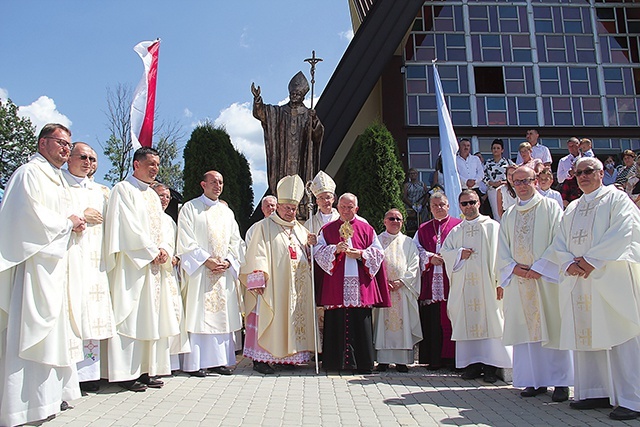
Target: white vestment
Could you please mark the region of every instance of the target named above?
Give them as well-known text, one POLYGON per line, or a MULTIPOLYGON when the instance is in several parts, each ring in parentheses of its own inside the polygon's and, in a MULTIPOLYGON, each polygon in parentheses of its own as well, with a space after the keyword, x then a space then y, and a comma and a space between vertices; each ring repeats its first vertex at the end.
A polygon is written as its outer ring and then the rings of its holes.
POLYGON ((186 324, 192 345, 191 353, 185 355, 182 369, 189 372, 205 368, 235 365, 235 354, 234 333, 242 328, 241 306, 239 298, 238 273, 244 258, 244 252, 238 226, 232 210, 218 200, 214 201, 203 195, 186 203, 180 213, 178 223, 178 250, 183 271, 183 285, 185 298, 186 324), (228 261, 231 266, 223 273, 214 273, 206 267, 205 263, 210 257, 228 261))
POLYGON ((59 412, 61 401, 80 398, 76 364, 82 358, 80 332, 72 328, 69 316, 69 300, 74 296, 69 294, 67 275, 68 260, 67 251, 73 225, 68 218, 70 214, 71 196, 59 169, 55 168, 41 154, 35 154, 29 162, 16 170, 7 185, 0 212, 0 425, 17 425, 46 418, 59 412))
POLYGON ((481 215, 472 221, 465 220, 450 231, 443 244, 441 252, 450 281, 450 291, 447 306, 447 312, 452 324, 452 340, 456 341, 456 367, 465 367, 471 363, 483 363, 494 366, 506 368, 511 368, 511 352, 502 344, 503 324, 502 302, 497 300, 497 279, 495 270, 499 228, 499 223, 485 216, 481 215), (472 255, 466 260, 461 260, 461 252, 463 248, 473 249, 472 255))
POLYGON ((629 409, 640 411, 640 380, 638 376, 638 361, 640 357, 640 251, 640 213, 626 194, 610 186, 603 186, 570 203, 565 212, 552 246, 545 256, 558 265, 560 273, 559 296, 561 320, 560 348, 574 350, 575 364, 575 395, 580 399, 595 397, 608 397, 613 405, 621 405, 629 409), (576 257, 582 257, 595 268, 587 278, 566 275, 566 270, 576 257))
POLYGON ((323 214, 320 210, 304 223, 304 227, 312 233, 317 235, 322 227, 326 224, 335 220, 339 218, 339 214, 335 208, 332 209, 330 214, 323 214))
MULTIPOLYGON (((100 340, 112 337, 115 332, 113 312, 105 261, 103 255, 103 239, 104 223, 99 224, 88 224, 82 233, 72 235, 69 253, 69 283, 70 293, 82 296, 76 300, 81 305, 70 307, 72 320, 80 331, 83 342, 83 359, 78 365, 78 377, 80 381, 100 380, 100 340)), ((108 199, 100 186, 86 178, 75 177, 67 170, 63 170, 63 175, 69 187, 73 202, 72 209, 75 214, 82 217, 86 208, 96 209, 104 218, 106 212, 106 203, 108 199)))
POLYGON ((525 204, 520 201, 505 212, 501 220, 497 267, 500 276, 499 283, 504 289, 504 299, 503 304, 505 321, 503 340, 504 344, 514 346, 513 385, 519 387, 568 386, 573 384, 573 369, 572 356, 569 351, 558 350, 560 330, 560 310, 558 304, 558 266, 541 257, 551 244, 556 233, 563 211, 554 200, 544 197, 537 192, 525 204), (539 279, 526 279, 512 273, 517 264, 528 266, 543 276, 539 279))
POLYGON ((378 363, 412 364, 414 360, 413 347, 423 338, 417 301, 420 293, 420 273, 418 249, 412 239, 401 233, 393 235, 385 231, 378 236, 379 241, 384 249, 384 259, 388 281, 401 280, 404 285, 395 291, 390 290, 391 308, 373 308, 374 334, 374 340, 378 363))
POLYGON ((164 265, 152 264, 162 248, 170 255, 172 236, 164 235, 162 224, 163 212, 158 195, 143 182, 131 176, 113 187, 110 197, 105 222, 105 251, 117 332, 108 342, 109 381, 126 381, 136 379, 145 372, 152 376, 170 374, 169 338, 179 334, 180 330, 170 292, 163 282, 161 269, 171 269, 171 256, 164 265))

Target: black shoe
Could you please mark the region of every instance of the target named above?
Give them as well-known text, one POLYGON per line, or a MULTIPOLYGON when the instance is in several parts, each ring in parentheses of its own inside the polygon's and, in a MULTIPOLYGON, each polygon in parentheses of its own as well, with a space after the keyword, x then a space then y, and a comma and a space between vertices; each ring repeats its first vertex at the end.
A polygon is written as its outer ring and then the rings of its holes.
POLYGON ((265 375, 274 374, 275 370, 265 362, 260 362, 254 361, 253 364, 253 370, 265 375))
POLYGON ((498 378, 496 372, 497 374, 497 367, 490 365, 483 365, 483 380, 484 382, 493 384, 493 383, 497 382, 498 378))
POLYGON ((610 403, 609 398, 589 398, 591 399, 586 399, 570 402, 570 406, 572 409, 583 410, 602 408, 611 408, 612 406, 610 403))
POLYGON ((95 392, 99 391, 100 388, 99 381, 87 381, 85 382, 81 382, 80 385, 80 389, 84 392, 95 392))
POLYGON ((396 364, 396 368, 397 372, 404 373, 408 373, 409 371, 407 365, 403 364, 396 364))
POLYGON ((376 368, 376 371, 381 372, 385 372, 388 370, 389 364, 383 363, 379 363, 376 368))
POLYGON ((130 391, 137 392, 145 392, 147 388, 147 386, 139 381, 135 380, 130 380, 132 381, 127 381, 119 382, 119 385, 123 388, 130 391))
POLYGON ((291 371, 296 369, 296 365, 292 364, 276 364, 276 367, 282 370, 291 371))
POLYGON ((69 410, 74 408, 70 405, 69 405, 67 401, 62 401, 60 406, 60 410, 63 411, 69 410))
MULTIPOLYGON (((523 397, 534 397, 538 395, 543 394, 547 392, 547 387, 540 387, 536 388, 532 387, 527 387, 519 394, 523 397)), ((568 394, 568 389, 567 392, 568 394)), ((554 394, 555 396, 555 391, 554 394)))
POLYGON ((640 417, 640 412, 635 411, 621 406, 617 406, 609 415, 610 418, 616 420, 631 420, 640 417))
POLYGON ((435 365, 429 364, 426 368, 427 370, 432 371, 437 371, 441 369, 443 367, 440 365, 435 365))
POLYGON ((461 379, 470 380, 478 378, 482 375, 482 371, 481 364, 477 363, 476 364, 472 364, 468 366, 464 369, 464 371, 461 376, 461 379))
POLYGON ((219 367, 208 368, 207 372, 215 373, 221 375, 232 375, 233 371, 230 369, 224 366, 217 366, 219 367))
POLYGON ((184 372, 193 377, 198 377, 203 378, 201 377, 206 377, 207 375, 206 371, 204 369, 200 369, 196 371, 186 371, 184 372))
POLYGON ((161 388, 164 386, 164 382, 160 380, 151 377, 147 374, 144 374, 139 377, 138 381, 150 388, 161 388))
POLYGON ((552 401, 557 402, 563 402, 568 400, 569 398, 569 387, 563 386, 556 386, 552 395, 552 401))

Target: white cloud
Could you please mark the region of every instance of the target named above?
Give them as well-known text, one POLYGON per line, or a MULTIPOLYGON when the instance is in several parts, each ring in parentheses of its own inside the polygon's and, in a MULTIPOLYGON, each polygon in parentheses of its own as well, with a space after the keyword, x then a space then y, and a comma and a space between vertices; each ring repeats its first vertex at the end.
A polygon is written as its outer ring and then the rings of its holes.
POLYGON ((230 136, 232 142, 236 148, 244 154, 249 163, 252 175, 255 200, 259 200, 267 189, 266 161, 263 134, 263 130, 259 120, 255 119, 252 114, 251 107, 251 103, 234 103, 221 111, 218 117, 214 120, 214 124, 218 126, 223 125, 230 136))
POLYGON ((19 114, 24 117, 28 117, 36 127, 36 134, 46 123, 59 123, 70 128, 72 123, 69 118, 57 110, 54 100, 46 96, 40 96, 38 99, 29 105, 19 107, 19 114))
POLYGON ((185 108, 183 112, 184 117, 189 118, 190 118, 194 115, 193 114, 188 108, 185 108))
POLYGON ((8 94, 8 90, 0 87, 0 101, 5 101, 7 100, 9 96, 8 94))
POLYGON ((249 37, 248 32, 248 28, 246 27, 244 27, 242 33, 241 32, 239 43, 240 47, 245 48, 249 48, 250 46, 248 40, 249 37))
POLYGON ((354 35, 353 29, 348 29, 350 30, 339 32, 338 34, 340 38, 346 40, 350 42, 353 39, 354 35))

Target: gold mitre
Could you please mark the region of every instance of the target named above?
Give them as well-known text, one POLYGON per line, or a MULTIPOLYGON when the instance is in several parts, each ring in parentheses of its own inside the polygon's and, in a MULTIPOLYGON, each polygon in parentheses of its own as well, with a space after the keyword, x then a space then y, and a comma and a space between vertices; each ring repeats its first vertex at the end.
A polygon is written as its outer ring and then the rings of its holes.
POLYGON ((308 81, 303 73, 300 71, 290 80, 288 87, 289 93, 293 92, 294 90, 300 92, 304 97, 309 91, 309 85, 308 81))
POLYGON ((298 205, 303 196, 305 187, 301 178, 297 175, 289 175, 280 180, 277 185, 277 198, 279 204, 293 204, 298 205))
POLYGON ((324 172, 320 170, 313 180, 311 184, 311 190, 313 194, 317 197, 318 195, 326 192, 335 193, 336 184, 330 176, 324 172))

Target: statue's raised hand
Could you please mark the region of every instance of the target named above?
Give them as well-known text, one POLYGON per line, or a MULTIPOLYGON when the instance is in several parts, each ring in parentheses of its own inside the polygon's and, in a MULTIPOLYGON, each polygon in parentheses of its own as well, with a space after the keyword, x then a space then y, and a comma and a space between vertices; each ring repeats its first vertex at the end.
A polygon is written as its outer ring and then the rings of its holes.
POLYGON ((257 87, 257 89, 255 85, 252 81, 251 89, 252 95, 253 93, 254 98, 256 98, 260 97, 261 91, 260 86, 257 87))

